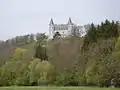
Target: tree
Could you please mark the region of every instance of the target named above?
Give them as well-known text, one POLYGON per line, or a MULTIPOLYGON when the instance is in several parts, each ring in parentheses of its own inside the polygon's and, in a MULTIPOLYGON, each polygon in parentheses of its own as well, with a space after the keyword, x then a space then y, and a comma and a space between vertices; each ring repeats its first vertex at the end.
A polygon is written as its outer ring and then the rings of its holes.
POLYGON ((44 43, 48 37, 44 34, 46 33, 37 33, 36 35, 37 43, 40 44, 38 43, 43 43, 44 45, 44 43))
POLYGON ((88 38, 90 42, 96 42, 97 40, 98 34, 95 26, 92 22, 91 27, 88 32, 87 37, 88 38))
POLYGON ((23 56, 24 58, 27 50, 22 48, 16 48, 13 54, 13 58, 16 59, 21 60, 19 59, 23 59, 23 56))
MULTIPOLYGON (((102 69, 98 71, 102 72, 101 73, 99 80, 99 81, 98 85, 103 86, 111 86, 111 81, 112 79, 116 80, 120 80, 119 77, 115 77, 119 74, 119 68, 120 70, 119 63, 120 65, 119 60, 112 58, 114 57, 108 56, 105 58, 104 58, 101 64, 102 65, 102 69)), ((114 82, 117 84, 117 81, 114 82)))
POLYGON ((93 65, 90 65, 87 69, 85 73, 86 77, 87 84, 90 85, 97 85, 97 84, 99 80, 99 78, 101 74, 100 69, 101 69, 100 65, 101 67, 101 62, 98 60, 93 60, 95 61, 91 64, 93 65))
POLYGON ((0 77, 4 78, 2 80, 4 81, 3 85, 29 85, 29 77, 28 68, 28 64, 29 62, 24 58, 26 53, 26 49, 20 48, 16 48, 13 54, 13 55, 12 59, 11 59, 7 61, 6 61, 4 65, 2 65, 1 70, 1 74, 2 76, 0 77))
POLYGON ((120 50, 120 37, 118 37, 115 47, 116 50, 120 50))
POLYGON ((40 62, 40 63, 36 65, 35 70, 37 76, 38 74, 38 81, 39 85, 41 83, 50 83, 54 81, 55 77, 55 69, 53 65, 47 61, 44 61, 40 62))
POLYGON ((42 45, 40 43, 36 48, 35 56, 36 58, 40 58, 42 60, 48 60, 48 57, 46 51, 46 47, 42 47, 42 45))
POLYGON ((82 51, 84 51, 88 50, 88 46, 92 43, 98 42, 97 41, 98 37, 98 33, 96 28, 94 24, 92 23, 88 31, 87 32, 87 33, 84 38, 83 46, 82 47, 82 51))
POLYGON ((46 84, 54 81, 55 75, 55 69, 53 65, 47 61, 41 61, 38 59, 36 59, 32 61, 31 62, 29 66, 30 74, 30 79, 31 83, 35 82, 39 85, 42 84, 46 84))
POLYGON ((40 63, 41 60, 39 59, 33 59, 35 60, 31 61, 28 67, 29 70, 30 80, 31 85, 35 83, 37 86, 37 80, 35 70, 36 65, 39 63, 40 63))
POLYGON ((34 40, 34 35, 32 33, 30 36, 30 42, 33 42, 34 40))
POLYGON ((84 31, 85 36, 86 35, 91 26, 91 24, 86 24, 88 25, 84 25, 85 30, 84 31))
POLYGON ((36 51, 34 56, 37 58, 40 58, 42 60, 47 60, 48 58, 46 50, 46 39, 48 38, 44 33, 42 34, 37 34, 36 36, 37 40, 36 47, 36 51))
POLYGON ((56 32, 53 37, 53 41, 55 39, 60 39, 61 35, 59 32, 56 32))
POLYGON ((89 50, 85 48, 89 48, 88 47, 90 44, 98 42, 100 40, 106 40, 112 38, 117 38, 119 36, 118 27, 119 27, 117 22, 111 21, 113 22, 111 22, 107 20, 106 19, 104 23, 103 21, 100 25, 95 25, 92 23, 90 28, 88 30, 87 34, 85 36, 83 46, 83 51, 84 49, 89 50))

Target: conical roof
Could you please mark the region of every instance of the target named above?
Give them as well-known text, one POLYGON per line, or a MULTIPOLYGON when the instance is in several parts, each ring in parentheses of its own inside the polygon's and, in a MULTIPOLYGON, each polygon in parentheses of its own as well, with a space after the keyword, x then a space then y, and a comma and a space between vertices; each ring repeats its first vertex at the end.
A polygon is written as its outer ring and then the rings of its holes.
POLYGON ((49 25, 54 25, 53 19, 51 18, 49 25))
POLYGON ((68 25, 73 25, 71 18, 69 18, 68 23, 68 25))

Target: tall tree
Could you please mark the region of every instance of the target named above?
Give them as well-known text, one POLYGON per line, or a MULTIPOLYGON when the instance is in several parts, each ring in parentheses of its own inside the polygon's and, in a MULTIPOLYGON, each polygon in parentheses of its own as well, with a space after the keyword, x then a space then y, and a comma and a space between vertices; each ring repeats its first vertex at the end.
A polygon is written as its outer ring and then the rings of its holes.
POLYGON ((42 60, 48 60, 48 57, 46 51, 46 47, 42 47, 42 45, 40 43, 36 48, 35 56, 36 58, 40 58, 42 60))

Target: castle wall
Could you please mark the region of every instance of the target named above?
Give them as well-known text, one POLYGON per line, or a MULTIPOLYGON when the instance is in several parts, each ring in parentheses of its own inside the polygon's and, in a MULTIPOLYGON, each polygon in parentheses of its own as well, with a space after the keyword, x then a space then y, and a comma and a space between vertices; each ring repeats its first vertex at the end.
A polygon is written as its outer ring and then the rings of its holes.
POLYGON ((70 17, 67 24, 54 24, 53 20, 51 19, 49 26, 49 38, 52 39, 55 33, 58 32, 60 33, 62 37, 66 37, 73 34, 73 33, 77 33, 75 34, 79 36, 80 30, 79 32, 80 28, 80 27, 75 25, 75 24, 72 23, 71 19, 70 17))
POLYGON ((68 34, 68 30, 57 30, 54 32, 59 32, 60 33, 62 37, 66 37, 68 34))
POLYGON ((52 39, 55 33, 58 32, 60 33, 62 37, 65 37, 69 35, 69 31, 67 30, 57 30, 53 31, 50 35, 49 33, 49 38, 52 39))

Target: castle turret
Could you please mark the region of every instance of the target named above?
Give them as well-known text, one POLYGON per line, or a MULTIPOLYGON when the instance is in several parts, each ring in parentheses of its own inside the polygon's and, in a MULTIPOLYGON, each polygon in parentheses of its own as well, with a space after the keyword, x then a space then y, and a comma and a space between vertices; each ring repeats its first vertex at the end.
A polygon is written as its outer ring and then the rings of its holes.
POLYGON ((51 18, 49 25, 49 33, 51 39, 53 37, 54 25, 53 19, 51 18))
POLYGON ((68 26, 68 34, 71 35, 73 29, 74 23, 73 25, 72 21, 70 17, 67 24, 68 26))

